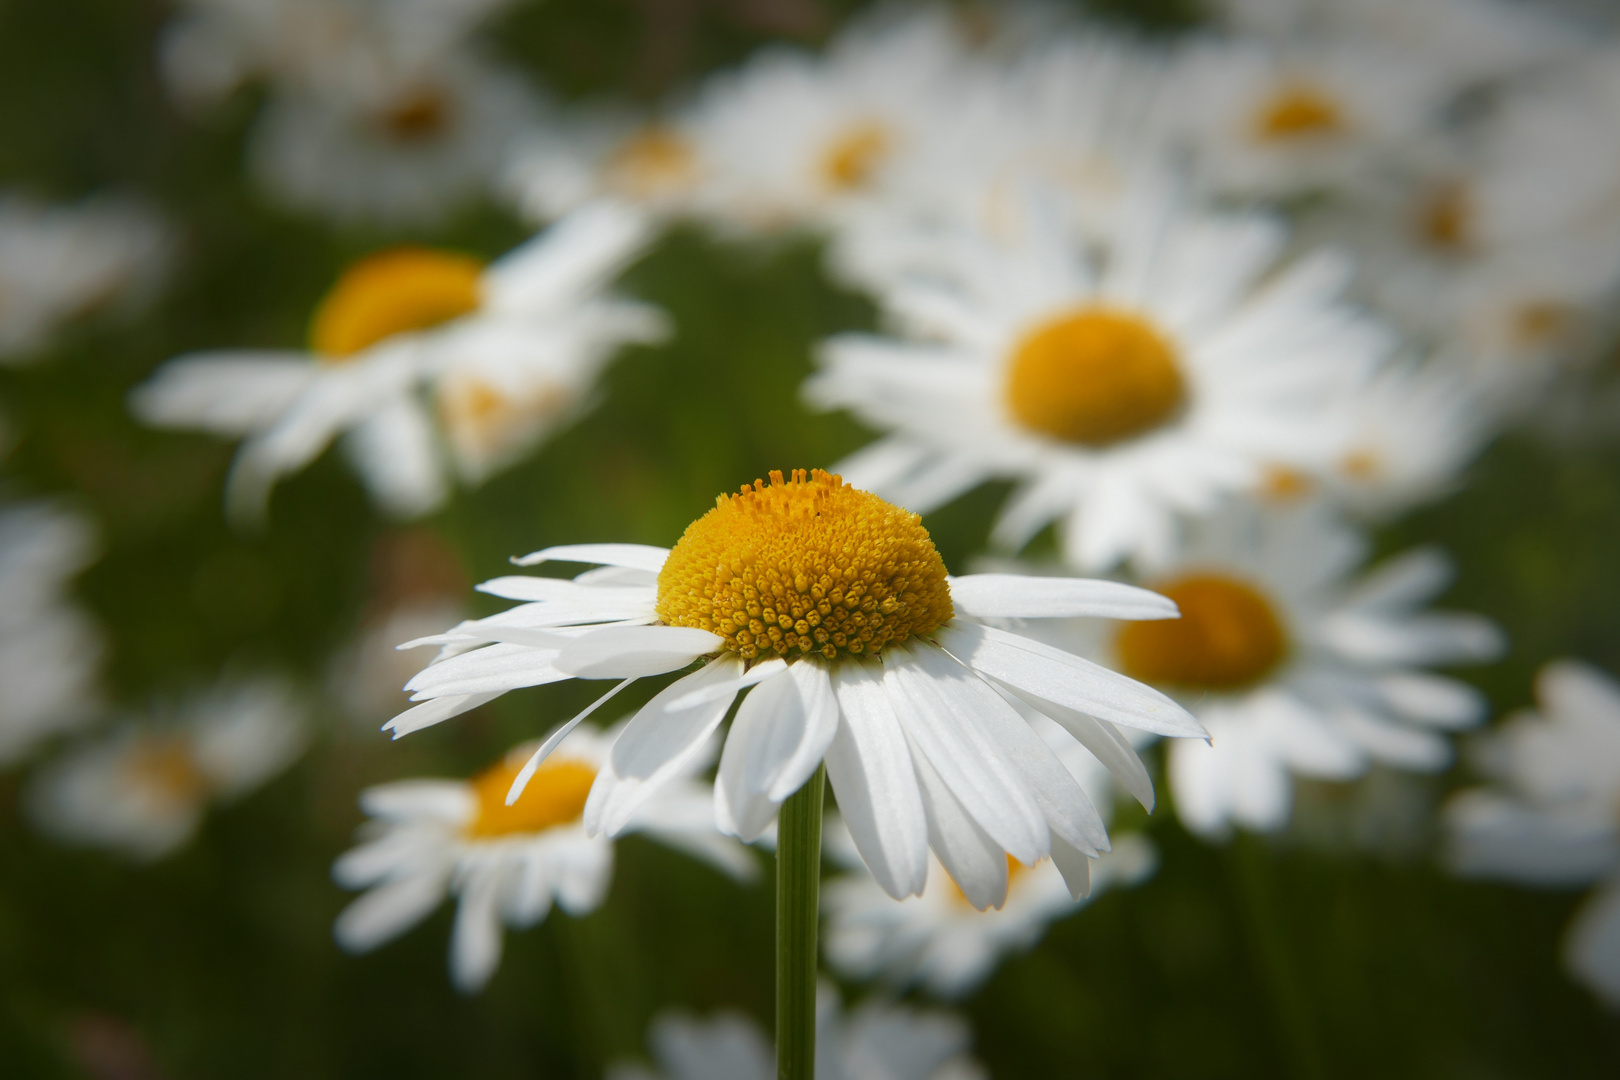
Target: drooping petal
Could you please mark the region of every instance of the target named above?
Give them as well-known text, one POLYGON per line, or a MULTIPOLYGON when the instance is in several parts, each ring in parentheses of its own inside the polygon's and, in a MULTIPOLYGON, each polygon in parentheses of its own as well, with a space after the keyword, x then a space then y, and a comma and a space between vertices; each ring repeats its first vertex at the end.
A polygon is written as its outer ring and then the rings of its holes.
POLYGON ((757 838, 772 821, 781 802, 801 787, 822 759, 837 730, 838 710, 826 669, 816 661, 800 660, 753 690, 739 708, 723 749, 715 792, 715 817, 722 831, 749 842, 757 838))
POLYGON ((341 947, 350 952, 365 952, 392 939, 427 916, 445 898, 450 868, 444 867, 432 872, 413 874, 371 890, 348 905, 334 923, 334 936, 341 947))
POLYGON ((1009 878, 1005 848, 974 821, 920 751, 913 747, 913 757, 926 814, 930 846, 963 895, 979 911, 1001 906, 1006 900, 1009 878))
POLYGON ((488 693, 452 695, 434 698, 412 707, 397 715, 385 724, 381 730, 392 731, 394 740, 471 710, 494 699, 501 692, 497 691, 488 693))
POLYGON ((471 875, 461 894, 453 926, 450 950, 450 968, 452 983, 462 993, 472 993, 482 989, 498 967, 502 952, 503 932, 498 909, 498 878, 492 869, 471 875))
POLYGON ((919 894, 925 885, 927 870, 927 824, 918 782, 906 739, 882 686, 882 670, 869 662, 845 662, 836 669, 831 682, 841 711, 837 732, 825 755, 828 775, 846 824, 860 854, 880 886, 894 899, 919 894))
POLYGON ((1149 812, 1154 809, 1156 798, 1151 779, 1144 764, 1129 741, 1112 724, 1010 687, 1004 687, 1004 692, 1014 696, 1025 705, 1059 724, 1105 766, 1116 781, 1149 812))
POLYGON ((450 695, 497 694, 513 689, 559 682, 571 676, 557 669, 553 664, 557 651, 510 643, 497 643, 449 658, 426 667, 406 683, 405 689, 412 692, 416 701, 450 695))
POLYGON ((637 809, 666 783, 681 774, 705 749, 705 744, 730 707, 732 698, 723 698, 692 708, 677 710, 670 708, 673 701, 710 683, 733 679, 742 671, 742 660, 728 653, 662 690, 624 726, 590 792, 584 811, 584 824, 591 835, 602 832, 614 837, 626 829, 637 809))

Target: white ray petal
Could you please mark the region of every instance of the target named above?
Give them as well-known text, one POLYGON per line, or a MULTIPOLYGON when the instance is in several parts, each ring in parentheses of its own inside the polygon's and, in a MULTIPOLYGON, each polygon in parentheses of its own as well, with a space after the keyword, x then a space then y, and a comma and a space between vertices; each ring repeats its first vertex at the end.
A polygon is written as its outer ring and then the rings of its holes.
POLYGON ((661 570, 670 549, 638 544, 605 543, 552 546, 511 560, 517 566, 531 566, 550 561, 576 562, 629 568, 656 574, 661 570))
POLYGON ((578 637, 559 652, 553 664, 560 671, 577 678, 612 678, 641 677, 665 673, 685 667, 702 656, 717 651, 725 640, 709 631, 693 628, 656 625, 607 627, 578 637))
POLYGON ((382 727, 382 731, 392 731, 395 739, 469 711, 499 696, 500 691, 486 693, 451 695, 435 698, 414 706, 395 716, 382 727))
POLYGON ((881 671, 874 664, 846 660, 835 669, 832 682, 841 713, 837 732, 825 755, 829 778, 845 822, 860 854, 880 886, 896 900, 922 892, 927 877, 927 824, 920 791, 906 738, 882 688, 881 671))
POLYGON ((635 678, 626 678, 571 719, 558 727, 547 737, 531 756, 514 779, 504 802, 509 806, 515 803, 538 768, 565 738, 587 717, 613 697, 634 682, 635 678))
POLYGON ((1000 574, 976 574, 949 578, 950 597, 957 611, 978 618, 1044 618, 1099 617, 1117 619, 1168 619, 1180 617, 1174 601, 1148 590, 1108 580, 1000 574))

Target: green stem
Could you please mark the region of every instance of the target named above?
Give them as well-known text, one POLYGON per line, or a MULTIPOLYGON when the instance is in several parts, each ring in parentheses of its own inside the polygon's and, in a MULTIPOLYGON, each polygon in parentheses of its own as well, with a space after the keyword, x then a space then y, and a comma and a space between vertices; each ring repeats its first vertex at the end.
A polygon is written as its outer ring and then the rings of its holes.
POLYGON ((821 834, 826 766, 820 765, 805 785, 782 804, 778 820, 776 920, 777 924, 776 1004, 777 1080, 813 1080, 815 1071, 815 1030, 821 834))

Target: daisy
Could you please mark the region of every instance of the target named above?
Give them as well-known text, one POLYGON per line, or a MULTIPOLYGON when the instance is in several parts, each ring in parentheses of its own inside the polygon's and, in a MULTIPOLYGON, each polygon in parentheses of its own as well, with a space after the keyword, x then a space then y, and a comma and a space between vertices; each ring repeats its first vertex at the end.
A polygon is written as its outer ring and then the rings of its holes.
MULTIPOLYGON (((698 754, 746 687, 720 759, 713 811, 721 830, 747 841, 757 838, 822 762, 857 850, 884 891, 897 898, 922 892, 930 846, 978 907, 999 903, 1006 897, 1008 853, 1026 865, 1051 856, 1074 892, 1084 892, 1088 862, 1109 846, 1102 818, 1075 779, 1009 701, 1016 697, 1059 724, 1149 800, 1146 773, 1115 723, 1168 735, 1203 735, 1191 716, 1164 695, 981 618, 1033 619, 1095 615, 1129 618, 1173 618, 1174 606, 1151 594, 1110 582, 1036 581, 1000 575, 949 577, 919 518, 818 470, 745 486, 691 525, 673 549, 615 543, 548 548, 518 560, 520 566, 571 560, 601 564, 572 581, 516 575, 485 582, 481 591, 526 603, 422 642, 445 645, 441 658, 406 684, 421 703, 384 725, 398 737, 473 708, 508 690, 575 678, 622 679, 603 701, 635 680, 705 663, 656 695, 624 728, 593 785, 583 816, 588 832, 619 835, 651 797, 698 754)), ((590 709, 550 736, 529 764, 532 769, 590 709)))
MULTIPOLYGON (((848 977, 862 980, 880 976, 903 986, 915 982, 940 997, 959 998, 971 993, 991 974, 1002 955, 1031 948, 1052 922, 1074 913, 1084 904, 1073 897, 1059 870, 1048 860, 1029 868, 1015 862, 1008 863, 1009 884, 1005 902, 993 911, 978 911, 935 857, 930 859, 927 885, 920 896, 896 902, 880 890, 865 871, 841 827, 829 827, 827 845, 832 858, 857 872, 827 882, 822 905, 828 922, 824 948, 829 964, 848 977)), ((1051 720, 1027 711, 1025 716, 1106 817, 1113 801, 1109 771, 1051 720)), ((1112 886, 1136 884, 1152 872, 1157 858, 1151 842, 1139 834, 1114 835, 1112 850, 1092 866, 1091 895, 1112 886)))
POLYGON ((90 526, 82 517, 64 506, 48 502, 18 503, 0 510, 0 765, 21 759, 42 739, 80 724, 96 710, 94 680, 102 649, 101 636, 94 624, 69 598, 69 582, 97 555, 90 526))
POLYGON ((1188 49, 1178 62, 1169 96, 1178 103, 1179 134, 1194 151, 1197 175, 1219 192, 1262 197, 1288 196, 1316 190, 1352 188, 1376 176, 1389 159, 1420 143, 1436 124, 1448 89, 1440 69, 1418 57, 1365 41, 1326 38, 1277 47, 1250 40, 1210 41, 1188 49))
MULTIPOLYGON (((513 804, 505 802, 514 778, 531 756, 533 745, 523 746, 472 780, 405 780, 366 789, 360 805, 372 818, 361 830, 361 843, 334 863, 333 876, 343 887, 370 890, 341 913, 334 927, 337 941, 352 952, 367 952, 420 922, 450 895, 458 899, 450 953, 451 978, 459 991, 475 992, 486 984, 500 963, 503 927, 526 928, 544 920, 554 901, 571 916, 584 916, 601 905, 611 879, 614 849, 608 838, 587 833, 581 821, 585 800, 613 742, 613 736, 582 727, 563 740, 513 804)), ((627 827, 704 859, 739 880, 750 880, 757 869, 746 849, 713 831, 708 788, 689 775, 707 763, 700 759, 643 805, 627 827)))
POLYGON ((453 3, 436 0, 406 4, 351 0, 200 0, 168 29, 161 55, 172 90, 184 104, 207 105, 250 78, 265 77, 271 86, 252 136, 249 164, 272 191, 290 205, 346 220, 369 219, 391 224, 430 222, 482 190, 512 139, 535 121, 533 97, 521 78, 483 59, 466 41, 474 24, 500 2, 453 3))
POLYGON ((887 179, 888 195, 841 220, 830 259, 835 273, 852 284, 881 289, 895 269, 904 268, 907 255, 916 256, 914 226, 919 222, 967 223, 1000 240, 1015 237, 1026 227, 1027 191, 1034 185, 1059 202, 1063 214, 1088 234, 1104 233, 1138 178, 1161 166, 1173 149, 1167 137, 1163 53, 1132 41, 1093 31, 1052 35, 1002 64, 967 69, 954 83, 950 118, 896 161, 887 179))
POLYGON ((1227 24, 1240 32, 1283 43, 1301 38, 1349 39, 1366 41, 1409 54, 1445 71, 1457 90, 1513 74, 1571 51, 1579 43, 1575 30, 1546 6, 1516 3, 1511 0, 1223 0, 1217 5, 1227 24))
POLYGON ((1102 252, 1051 220, 1033 222, 1016 245, 997 245, 970 231, 949 231, 934 238, 932 266, 895 275, 878 297, 887 314, 917 341, 847 334, 826 342, 805 393, 815 406, 846 408, 887 435, 841 465, 854 482, 924 512, 993 477, 1015 478, 1020 486, 995 524, 995 541, 1016 550, 1050 522, 1058 521, 1065 558, 1080 568, 1103 569, 1127 557, 1165 558, 1182 516, 1209 513, 1227 495, 1258 490, 1268 467, 1285 466, 1311 475, 1343 455, 1345 431, 1340 402, 1389 350, 1384 329, 1337 301, 1350 273, 1345 261, 1325 252, 1281 265, 1284 231, 1269 217, 1213 215, 1191 209, 1164 183, 1137 190, 1102 252))
POLYGON ((49 764, 30 786, 28 805, 39 828, 65 842, 110 848, 142 863, 159 859, 182 847, 196 832, 209 805, 241 798, 287 767, 302 752, 307 740, 303 724, 304 709, 287 683, 273 677, 224 683, 181 704, 175 713, 148 723, 132 723, 49 764))
POLYGON ((225 350, 188 355, 172 361, 132 394, 132 408, 145 422, 245 438, 228 481, 227 502, 240 518, 262 517, 274 482, 314 460, 338 434, 376 502, 388 513, 407 518, 436 508, 445 498, 444 453, 466 480, 474 482, 524 453, 585 405, 600 369, 621 345, 660 339, 666 324, 657 310, 603 292, 605 284, 646 242, 643 218, 617 205, 596 204, 582 209, 489 266, 461 253, 402 247, 369 257, 348 268, 314 312, 308 351, 225 350))
POLYGON ((1447 807, 1445 818, 1451 840, 1449 861, 1459 873, 1558 888, 1599 883, 1570 924, 1562 957, 1570 971, 1613 1006, 1620 1009, 1620 820, 1620 685, 1600 671, 1574 661, 1562 661, 1544 667, 1536 682, 1539 710, 1522 713, 1484 737, 1482 761, 1495 784, 1458 793, 1447 807))
POLYGON ((288 90, 271 97, 257 121, 249 150, 249 165, 268 190, 288 206, 345 221, 369 220, 391 225, 432 223, 484 191, 501 165, 512 141, 537 123, 537 107, 522 78, 472 54, 459 52, 440 58, 430 69, 390 72, 374 86, 360 88, 353 98, 336 100, 303 90, 288 90))
POLYGON ((708 169, 701 191, 704 212, 723 223, 767 231, 804 224, 824 225, 881 194, 895 165, 927 139, 946 131, 952 122, 955 87, 970 74, 975 62, 965 49, 956 25, 942 12, 928 11, 904 17, 861 20, 839 36, 821 57, 778 48, 760 52, 740 70, 712 77, 683 116, 680 129, 697 147, 696 158, 708 169))
POLYGON ((47 206, 12 193, 0 195, 0 364, 22 363, 38 355, 61 327, 79 318, 106 311, 128 311, 149 300, 166 275, 173 241, 161 219, 140 204, 108 197, 89 199, 73 206, 47 206))
MULTIPOLYGON (((984 1080, 988 1075, 970 1053, 971 1033, 964 1022, 953 1014, 872 1001, 845 1012, 833 987, 822 983, 817 1002, 817 1076, 823 1080, 984 1080)), ((647 1038, 659 1071, 622 1063, 607 1070, 608 1080, 770 1080, 778 1075, 771 1042, 754 1021, 738 1012, 722 1011, 705 1020, 677 1012, 667 1012, 654 1019, 647 1038)))
POLYGON ((1481 616, 1421 610, 1451 578, 1447 560, 1431 548, 1410 552, 1356 577, 1367 548, 1355 533, 1335 522, 1320 503, 1267 511, 1240 507, 1204 523, 1177 560, 1156 570, 1148 584, 1177 603, 1183 616, 1177 623, 1128 624, 1100 633, 1080 623, 1056 639, 1177 696, 1210 731, 1209 745, 1178 741, 1168 747, 1168 774, 1182 824, 1204 836, 1223 837, 1234 823, 1263 832, 1283 828, 1290 815, 1292 773, 1345 781, 1362 775, 1373 761, 1427 773, 1444 768, 1453 759, 1446 733, 1480 722, 1487 708, 1481 695, 1463 683, 1423 670, 1429 666, 1491 660, 1502 650, 1501 634, 1481 616))

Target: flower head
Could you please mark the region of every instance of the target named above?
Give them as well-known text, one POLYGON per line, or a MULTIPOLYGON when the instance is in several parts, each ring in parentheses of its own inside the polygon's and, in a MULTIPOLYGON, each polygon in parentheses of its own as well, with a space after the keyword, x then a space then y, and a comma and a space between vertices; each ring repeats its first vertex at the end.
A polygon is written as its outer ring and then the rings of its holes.
MULTIPOLYGON (((507 690, 577 677, 623 679, 609 697, 631 681, 703 663, 643 706, 617 737, 584 805, 587 830, 619 834, 669 779, 687 769, 745 690, 721 753, 713 810, 721 830, 750 841, 770 826, 778 808, 823 761, 854 843, 879 883, 893 897, 915 894, 924 886, 930 846, 978 907, 1000 902, 1007 889, 1007 855, 1027 864, 1051 856, 1073 889, 1083 892, 1087 862, 1109 846, 1102 819, 1086 794, 1019 710, 1027 707, 1054 720, 1114 771, 1144 804, 1153 799, 1145 771, 1115 723, 1173 736, 1203 732, 1169 697, 987 621, 1095 615, 1129 618, 1173 618, 1174 606, 1151 593, 1107 582, 1034 580, 1000 574, 949 578, 917 517, 820 471, 746 485, 692 525, 674 550, 619 544, 550 548, 517 561, 524 565, 564 559, 602 564, 572 581, 520 576, 486 581, 481 590, 527 603, 423 641, 444 646, 439 659, 407 684, 420 704, 389 722, 396 737, 470 709, 507 690)), ((529 764, 536 766, 589 710, 548 738, 529 764)))

